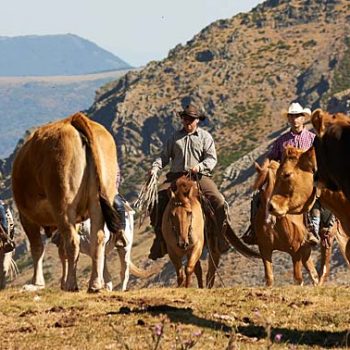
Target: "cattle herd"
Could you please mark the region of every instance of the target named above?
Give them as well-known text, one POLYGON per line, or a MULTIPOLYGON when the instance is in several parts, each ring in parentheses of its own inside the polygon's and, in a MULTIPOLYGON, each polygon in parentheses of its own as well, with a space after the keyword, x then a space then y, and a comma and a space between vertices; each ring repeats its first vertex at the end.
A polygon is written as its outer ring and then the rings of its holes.
MULTIPOLYGON (((111 278, 107 268, 105 255, 115 247, 115 235, 109 233, 110 241, 103 232, 116 232, 121 220, 112 205, 116 190, 115 184, 118 168, 116 149, 113 137, 103 126, 90 120, 80 112, 65 119, 48 124, 35 130, 17 153, 13 164, 12 179, 12 188, 21 223, 30 243, 33 265, 32 288, 43 288, 45 284, 43 269, 44 246, 40 230, 51 233, 56 229, 61 233, 58 245, 59 256, 62 263, 61 290, 78 291, 76 274, 79 251, 91 256, 92 266, 88 290, 97 291, 103 288, 112 289, 111 278), (85 221, 84 232, 79 235, 77 231, 77 223, 85 221)), ((270 286, 273 282, 271 256, 273 249, 289 252, 293 261, 295 282, 302 284, 301 265, 306 267, 314 284, 323 283, 329 271, 330 246, 323 248, 323 267, 319 276, 310 258, 311 249, 304 241, 306 229, 302 218, 318 197, 323 206, 333 212, 339 220, 331 235, 329 242, 336 238, 348 265, 350 261, 350 164, 348 160, 350 147, 350 119, 342 114, 332 115, 318 108, 310 117, 317 135, 313 147, 305 152, 292 148, 287 148, 281 164, 265 163, 261 168, 258 164, 256 187, 261 189, 260 207, 253 224, 257 233, 257 242, 265 270, 266 284, 270 286)), ((130 256, 133 237, 133 212, 130 207, 127 211, 126 247, 119 247, 118 251, 122 262, 122 290, 126 290, 129 276, 129 269, 139 271, 131 262, 130 256)), ((0 246, 0 288, 5 288, 5 280, 9 270, 16 272, 11 253, 4 252, 0 246)))

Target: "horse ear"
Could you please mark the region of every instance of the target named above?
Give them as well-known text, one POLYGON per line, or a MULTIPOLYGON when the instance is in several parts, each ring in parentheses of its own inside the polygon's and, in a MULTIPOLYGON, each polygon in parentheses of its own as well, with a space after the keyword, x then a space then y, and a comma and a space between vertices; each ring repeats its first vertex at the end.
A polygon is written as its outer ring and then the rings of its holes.
POLYGON ((171 188, 168 188, 167 192, 168 196, 170 199, 174 199, 175 198, 175 194, 171 188))
POLYGON ((261 171, 262 173, 262 169, 260 165, 256 162, 254 162, 254 164, 256 171, 260 173, 261 171))

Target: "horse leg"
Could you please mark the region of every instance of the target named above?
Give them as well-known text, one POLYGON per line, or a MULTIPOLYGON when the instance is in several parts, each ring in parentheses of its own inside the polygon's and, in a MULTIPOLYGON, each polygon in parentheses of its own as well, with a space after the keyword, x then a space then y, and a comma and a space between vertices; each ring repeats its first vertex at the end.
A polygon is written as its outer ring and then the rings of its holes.
POLYGON ((208 253, 208 270, 206 278, 206 287, 208 288, 212 288, 214 284, 216 271, 219 264, 219 259, 220 261, 221 254, 217 248, 215 247, 215 243, 211 241, 208 245, 209 252, 208 253))
POLYGON ((327 279, 330 273, 330 262, 332 251, 334 240, 334 234, 332 232, 332 234, 329 238, 329 243, 330 244, 325 247, 322 243, 321 246, 321 261, 320 266, 319 281, 319 285, 323 285, 324 283, 327 279))
POLYGON ((198 288, 203 288, 203 276, 202 269, 201 265, 200 260, 198 260, 195 266, 195 267, 194 271, 197 279, 198 284, 198 288))
POLYGON ((181 257, 179 257, 171 251, 171 253, 168 248, 168 254, 175 268, 177 276, 177 279, 178 287, 181 287, 183 284, 185 279, 185 275, 184 270, 182 265, 182 261, 181 257))
POLYGON ((267 251, 263 251, 261 250, 260 252, 261 254, 264 266, 265 278, 266 286, 270 287, 273 286, 274 280, 273 270, 272 259, 272 252, 271 250, 267 251))
POLYGON ((308 272, 312 281, 314 286, 318 285, 319 284, 319 280, 317 271, 312 260, 311 255, 311 248, 309 247, 302 247, 304 248, 302 254, 302 263, 308 272))
POLYGON ((295 283, 301 286, 303 285, 302 268, 302 263, 301 259, 300 254, 298 254, 292 256, 293 263, 293 267, 294 279, 295 283))
POLYGON ((11 258, 12 260, 12 252, 10 253, 4 253, 4 252, 1 248, 0 253, 0 290, 4 289, 6 286, 6 277, 10 268, 11 258))
POLYGON ((126 290, 130 275, 130 249, 128 249, 128 246, 124 248, 118 248, 118 254, 120 258, 121 269, 120 272, 120 276, 122 284, 122 291, 126 290))
POLYGON ((45 250, 40 231, 40 226, 27 220, 27 219, 22 216, 20 218, 24 230, 29 240, 32 258, 33 260, 33 266, 34 270, 32 280, 32 284, 38 288, 42 288, 45 286, 45 282, 43 272, 43 262, 44 254, 45 250))
MULTIPOLYGON (((197 267, 201 253, 202 249, 202 247, 195 246, 197 247, 194 247, 190 254, 187 255, 188 260, 186 268, 186 277, 185 286, 187 289, 190 285, 192 275, 196 268, 198 272, 198 267, 197 267)), ((198 286, 199 285, 203 283, 198 280, 198 286)), ((197 280, 198 276, 196 272, 197 280)), ((202 279, 202 276, 199 278, 202 279)), ((201 266, 200 269, 201 271, 201 266)))

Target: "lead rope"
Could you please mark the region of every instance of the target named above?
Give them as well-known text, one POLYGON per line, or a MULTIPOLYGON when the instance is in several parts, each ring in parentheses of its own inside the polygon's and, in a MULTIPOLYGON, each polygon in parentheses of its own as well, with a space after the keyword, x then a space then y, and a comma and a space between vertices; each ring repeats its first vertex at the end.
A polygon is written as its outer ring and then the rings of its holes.
MULTIPOLYGON (((210 258, 215 267, 216 271, 216 273, 221 283, 222 287, 225 287, 225 285, 220 273, 219 274, 218 265, 216 265, 212 255, 212 252, 209 245, 209 239, 208 234, 207 225, 204 225, 204 233, 207 244, 207 248, 209 253, 210 258)), ((206 217, 204 207, 203 197, 204 197, 203 193, 201 189, 199 181, 198 174, 194 174, 195 180, 196 184, 197 182, 197 187, 199 195, 200 202, 202 210, 202 212, 204 223, 206 223, 206 217)), ((216 227, 218 230, 218 225, 215 217, 213 218, 216 220, 213 220, 216 227)), ((214 214, 214 211, 209 201, 209 208, 214 214)), ((191 172, 189 172, 190 177, 191 176, 191 172)))

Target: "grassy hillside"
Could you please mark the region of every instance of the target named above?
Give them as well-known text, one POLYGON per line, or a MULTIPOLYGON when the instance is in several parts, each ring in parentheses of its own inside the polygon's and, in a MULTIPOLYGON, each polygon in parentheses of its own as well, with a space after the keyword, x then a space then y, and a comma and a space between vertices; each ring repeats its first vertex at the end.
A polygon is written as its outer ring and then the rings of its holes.
POLYGON ((208 290, 157 288, 145 289, 123 293, 119 292, 103 293, 92 295, 84 291, 76 293, 63 293, 56 289, 48 289, 33 294, 10 289, 0 294, 0 327, 1 347, 8 349, 117 349, 218 349, 300 349, 347 348, 350 343, 350 317, 347 311, 350 307, 349 292, 347 288, 308 288, 294 287, 267 289, 238 287, 208 290))

